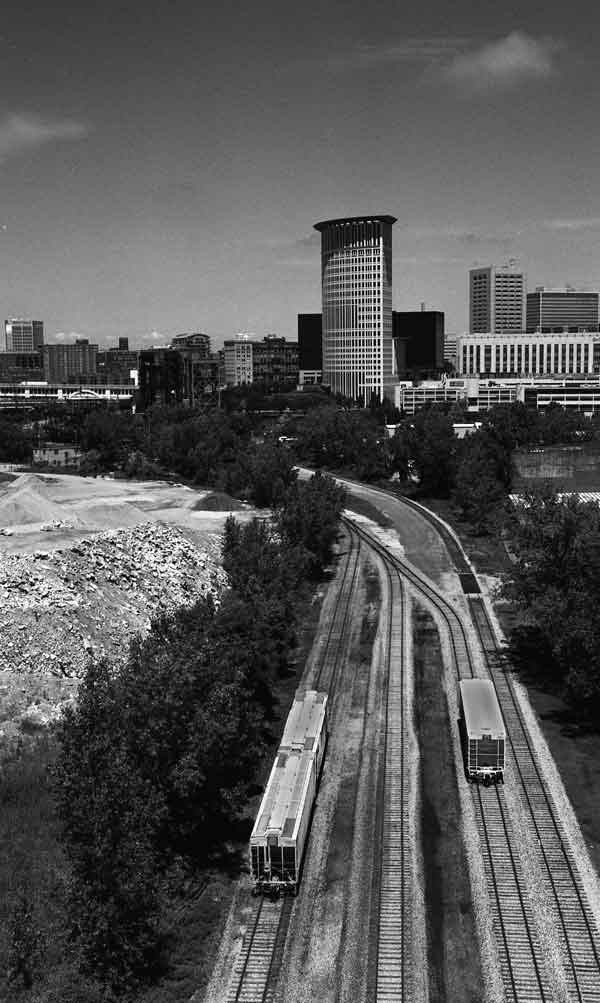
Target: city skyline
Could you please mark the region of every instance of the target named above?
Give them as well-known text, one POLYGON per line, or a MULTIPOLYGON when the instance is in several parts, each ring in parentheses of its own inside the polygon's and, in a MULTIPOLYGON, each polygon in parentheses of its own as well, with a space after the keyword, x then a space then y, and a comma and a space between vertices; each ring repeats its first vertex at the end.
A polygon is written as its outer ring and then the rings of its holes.
POLYGON ((538 285, 598 288, 600 281, 600 178, 595 166, 600 146, 591 98, 600 80, 587 4, 536 6, 476 10, 462 0, 449 9, 438 1, 409 11, 387 2, 370 7, 337 0, 323 8, 308 0, 301 12, 260 0, 247 10, 225 3, 206 9, 190 3, 108 3, 94 11, 69 2, 50 8, 38 2, 8 5, 1 45, 0 166, 4 188, 0 224, 3 316, 41 316, 50 342, 82 337, 112 345, 122 333, 141 346, 167 341, 181 331, 206 331, 216 349, 237 331, 274 332, 294 341, 297 314, 321 309, 319 241, 312 221, 360 214, 380 205, 399 218, 394 230, 393 309, 416 310, 421 302, 446 313, 448 332, 468 330, 468 269, 515 259, 527 274, 529 291, 538 285))

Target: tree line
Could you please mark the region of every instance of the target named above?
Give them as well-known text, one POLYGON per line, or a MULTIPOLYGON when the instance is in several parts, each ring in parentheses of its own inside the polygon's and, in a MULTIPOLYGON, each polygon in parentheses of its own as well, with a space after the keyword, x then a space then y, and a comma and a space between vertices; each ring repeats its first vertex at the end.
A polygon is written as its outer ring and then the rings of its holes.
POLYGON ((89 663, 74 705, 66 710, 56 729, 51 789, 65 871, 63 913, 58 919, 56 935, 72 962, 65 975, 56 964, 51 974, 60 989, 50 987, 46 967, 52 957, 50 937, 40 935, 40 908, 35 906, 35 889, 14 897, 7 925, 7 980, 12 992, 34 990, 46 981, 47 999, 90 999, 134 998, 140 989, 168 971, 171 930, 165 922, 165 897, 174 886, 224 859, 226 844, 248 839, 249 822, 243 815, 262 758, 273 739, 271 731, 277 682, 289 671, 302 608, 331 557, 345 495, 330 477, 319 474, 304 482, 292 475, 271 519, 255 518, 245 524, 228 518, 222 540, 223 563, 230 585, 218 599, 207 598, 155 621, 146 637, 133 640, 124 664, 115 667, 106 660, 89 663))
POLYGON ((471 419, 462 406, 436 405, 424 408, 411 416, 397 416, 393 436, 386 435, 381 422, 390 414, 366 411, 356 412, 324 407, 310 413, 297 423, 295 450, 300 459, 312 465, 346 473, 368 482, 396 483, 402 491, 426 498, 449 498, 463 515, 483 531, 491 527, 512 486, 513 451, 519 447, 573 442, 596 435, 597 425, 581 415, 575 415, 556 405, 543 412, 526 408, 522 403, 497 406, 477 416, 480 427, 460 441, 454 433, 454 423, 471 419))
POLYGON ((509 535, 516 562, 504 591, 506 596, 519 602, 519 617, 509 639, 513 664, 546 688, 550 688, 564 696, 581 721, 597 726, 600 716, 600 509, 596 503, 583 503, 575 495, 561 498, 556 491, 542 488, 524 495, 510 517, 509 535))

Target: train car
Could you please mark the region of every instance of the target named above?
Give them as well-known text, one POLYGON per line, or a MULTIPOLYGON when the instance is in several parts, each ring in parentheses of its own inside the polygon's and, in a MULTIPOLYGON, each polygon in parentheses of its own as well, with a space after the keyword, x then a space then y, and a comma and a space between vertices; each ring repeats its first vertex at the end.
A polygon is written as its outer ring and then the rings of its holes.
POLYGON ((504 782, 506 734, 504 723, 494 687, 491 681, 480 679, 469 679, 460 681, 461 707, 461 719, 460 723, 463 745, 466 776, 469 782, 482 782, 486 785, 493 783, 504 782))
POLYGON ((308 833, 327 741, 327 694, 313 690, 299 690, 296 694, 250 839, 251 870, 256 891, 276 895, 297 893, 298 886, 308 833))

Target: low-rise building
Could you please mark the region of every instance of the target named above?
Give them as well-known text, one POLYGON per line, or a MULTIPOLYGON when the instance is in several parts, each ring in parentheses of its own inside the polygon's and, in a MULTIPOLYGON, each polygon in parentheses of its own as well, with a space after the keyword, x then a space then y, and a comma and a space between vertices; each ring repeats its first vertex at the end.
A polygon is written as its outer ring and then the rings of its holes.
POLYGON ((457 375, 485 377, 571 376, 600 374, 600 333, 592 331, 554 333, 468 334, 457 337, 456 365, 457 375))
POLYGON ((271 386, 276 384, 288 382, 297 382, 299 370, 297 342, 288 342, 285 338, 267 334, 261 341, 248 333, 238 334, 236 339, 225 340, 224 348, 225 382, 232 387, 255 383, 271 386))
POLYGON ((82 452, 78 446, 74 445, 61 443, 48 442, 43 445, 33 449, 33 463, 41 465, 55 466, 67 468, 78 468, 81 462, 82 452))
POLYGON ((398 383, 394 389, 394 403, 398 409, 409 415, 426 406, 444 404, 448 405, 459 404, 468 413, 475 414, 489 410, 495 406, 520 402, 529 407, 541 410, 556 404, 590 416, 600 411, 600 376, 596 375, 588 378, 572 379, 559 379, 546 377, 515 379, 447 378, 439 381, 425 381, 421 383, 398 383))

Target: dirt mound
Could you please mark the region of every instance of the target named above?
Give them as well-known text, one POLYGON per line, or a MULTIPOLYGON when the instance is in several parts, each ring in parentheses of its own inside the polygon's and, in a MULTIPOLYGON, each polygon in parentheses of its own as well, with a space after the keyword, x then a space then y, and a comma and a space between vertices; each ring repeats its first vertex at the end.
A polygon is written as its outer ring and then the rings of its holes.
MULTIPOLYGON (((0 501, 0 526, 12 527, 27 524, 48 523, 65 520, 66 514, 62 507, 39 491, 35 484, 26 483, 21 485, 20 480, 3 495, 0 501)), ((73 524, 69 517, 68 521, 73 524)))
POLYGON ((192 510, 197 511, 237 511, 246 507, 242 502, 222 492, 212 492, 200 499, 192 506, 192 510))
POLYGON ((0 669, 21 673, 46 672, 63 679, 80 678, 89 655, 106 656, 116 661, 126 658, 130 637, 147 631, 154 616, 194 602, 208 593, 218 596, 227 581, 220 564, 220 543, 217 535, 208 538, 203 549, 195 545, 175 527, 154 523, 114 532, 105 532, 91 539, 84 539, 67 549, 0 558, 0 630, 3 640, 0 656, 0 669))
POLYGON ((113 499, 102 498, 95 501, 81 500, 63 508, 63 516, 71 521, 72 516, 88 530, 112 528, 116 529, 133 527, 148 522, 148 515, 134 505, 117 498, 113 499))

